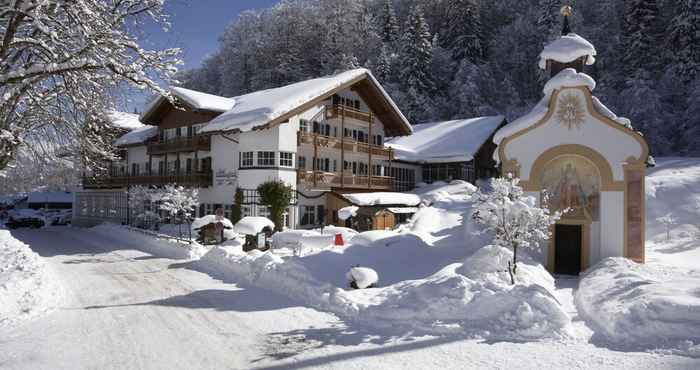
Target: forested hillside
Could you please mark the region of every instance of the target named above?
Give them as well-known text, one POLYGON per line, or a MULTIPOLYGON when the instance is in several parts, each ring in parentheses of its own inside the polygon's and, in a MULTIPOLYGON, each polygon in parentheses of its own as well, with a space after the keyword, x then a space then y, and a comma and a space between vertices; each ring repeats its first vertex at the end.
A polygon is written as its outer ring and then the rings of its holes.
MULTIPOLYGON (((357 0, 286 0, 269 9, 244 13, 222 31, 219 50, 203 62, 201 68, 181 73, 180 79, 185 86, 212 93, 231 96, 290 83, 358 66, 371 68, 413 123, 499 113, 512 119, 525 112, 539 100, 546 76, 537 67, 537 56, 546 42, 561 33, 560 0, 357 0)), ((700 0, 597 0, 575 2, 571 29, 596 45, 598 53, 597 63, 586 70, 598 83, 595 94, 616 113, 630 118, 635 128, 645 134, 654 155, 700 155, 700 0)))

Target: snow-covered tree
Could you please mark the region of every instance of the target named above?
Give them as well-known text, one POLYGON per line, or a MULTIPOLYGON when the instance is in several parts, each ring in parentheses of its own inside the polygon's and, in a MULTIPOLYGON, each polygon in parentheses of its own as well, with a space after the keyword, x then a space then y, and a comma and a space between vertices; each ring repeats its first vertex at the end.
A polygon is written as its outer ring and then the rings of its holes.
POLYGON ((679 12, 672 20, 667 33, 667 45, 671 50, 670 56, 673 63, 677 65, 677 73, 682 76, 685 81, 691 81, 697 76, 700 71, 700 0, 681 0, 679 3, 679 12))
POLYGON ((166 211, 171 216, 179 218, 179 225, 183 221, 189 224, 191 223, 193 211, 195 210, 199 203, 198 189, 194 188, 185 188, 185 187, 173 184, 169 184, 164 187, 160 194, 160 209, 166 211))
POLYGON ((659 40, 661 23, 660 22, 660 12, 658 4, 658 0, 625 0, 625 6, 624 23, 623 30, 624 46, 625 50, 622 56, 623 61, 628 78, 648 77, 643 74, 649 71, 656 65, 658 59, 659 40))
POLYGON ((54 130, 53 135, 44 140, 65 140, 71 143, 79 142, 83 155, 94 155, 113 158, 100 139, 100 129, 83 130, 83 123, 89 122, 96 127, 104 127, 101 117, 111 89, 126 85, 169 96, 157 83, 160 79, 169 80, 176 71, 179 49, 151 50, 141 47, 135 32, 145 22, 153 22, 167 26, 167 18, 162 11, 163 0, 126 0, 114 1, 92 0, 14 0, 0 2, 0 111, 0 171, 6 168, 15 156, 19 147, 26 141, 32 142, 38 130, 49 127, 54 130))
POLYGON ((482 45, 482 34, 481 21, 479 11, 479 2, 475 0, 447 0, 445 5, 446 23, 446 32, 443 32, 443 43, 452 53, 455 60, 459 61, 466 59, 472 62, 480 61, 484 55, 482 45))
POLYGON ((151 188, 147 186, 139 186, 131 186, 128 191, 128 204, 130 215, 130 223, 135 226, 143 228, 151 228, 160 222, 160 216, 156 211, 156 203, 160 200, 161 194, 160 190, 151 188))
POLYGON ((673 215, 672 213, 669 213, 665 215, 656 219, 656 221, 663 225, 666 232, 666 241, 670 241, 671 237, 670 232, 671 234, 671 229, 677 224, 677 220, 673 215))
POLYGON ((508 268, 512 284, 515 284, 515 276, 517 272, 517 253, 519 248, 537 248, 540 242, 549 239, 551 235, 551 228, 562 215, 561 211, 551 212, 546 206, 546 194, 543 194, 543 207, 538 207, 535 197, 524 195, 522 188, 518 184, 520 180, 509 175, 505 178, 493 178, 490 183, 491 190, 486 192, 480 190, 474 194, 475 200, 475 210, 472 215, 474 220, 483 225, 494 234, 493 244, 513 249, 513 260, 509 261, 508 268))
POLYGON ((381 30, 381 39, 385 46, 391 47, 399 40, 399 30, 398 23, 392 2, 392 0, 385 0, 379 18, 381 30))
POLYGON ((563 3, 559 0, 539 0, 538 7, 537 29, 542 37, 544 42, 548 42, 554 39, 559 34, 560 14, 560 8, 563 3))

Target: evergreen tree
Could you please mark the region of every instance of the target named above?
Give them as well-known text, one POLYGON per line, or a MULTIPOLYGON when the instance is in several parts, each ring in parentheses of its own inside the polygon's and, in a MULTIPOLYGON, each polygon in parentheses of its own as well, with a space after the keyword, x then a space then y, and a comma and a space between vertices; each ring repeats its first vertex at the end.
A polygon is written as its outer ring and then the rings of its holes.
POLYGON ((538 9, 539 15, 537 21, 537 28, 545 43, 555 39, 560 32, 559 26, 560 22, 560 14, 559 10, 561 5, 561 0, 539 0, 538 9))
POLYGON ((689 82, 693 80, 700 70, 700 0, 681 0, 679 6, 679 12, 672 20, 668 31, 667 44, 672 52, 670 54, 672 63, 676 64, 676 72, 683 77, 685 82, 689 82))
POLYGON ((481 60, 483 55, 481 36, 481 23, 478 3, 474 0, 447 0, 445 9, 446 19, 445 21, 446 25, 443 40, 445 46, 452 51, 453 56, 455 60, 467 59, 473 62, 481 60))
POLYGON ((405 90, 413 89, 416 94, 424 94, 431 93, 434 87, 430 72, 430 68, 432 60, 432 52, 431 35, 427 24, 423 16, 420 6, 413 6, 411 10, 405 26, 405 34, 402 41, 401 59, 402 57, 401 76, 405 90))
POLYGON ((381 39, 385 46, 389 46, 394 45, 398 41, 399 37, 399 29, 398 24, 393 6, 392 0, 385 0, 380 17, 381 27, 381 39))
POLYGON ((386 47, 382 47, 382 48, 374 64, 374 73, 378 80, 383 84, 389 82, 392 76, 392 59, 390 54, 386 47))
POLYGON ((625 53, 622 58, 627 78, 651 78, 650 73, 656 65, 659 45, 659 36, 660 26, 658 0, 626 0, 625 9, 623 31, 625 53))

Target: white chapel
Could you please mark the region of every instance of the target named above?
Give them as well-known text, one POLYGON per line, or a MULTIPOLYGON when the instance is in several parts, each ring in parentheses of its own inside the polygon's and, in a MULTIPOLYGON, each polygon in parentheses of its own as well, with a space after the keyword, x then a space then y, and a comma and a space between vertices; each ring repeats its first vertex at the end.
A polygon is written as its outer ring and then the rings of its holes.
POLYGON ((577 274, 603 258, 614 256, 622 256, 644 263, 644 224, 645 216, 644 189, 645 171, 650 151, 641 133, 635 131, 627 118, 619 117, 601 103, 593 94, 597 82, 583 72, 585 67, 595 63, 596 50, 590 42, 571 32, 568 21, 571 11, 569 7, 563 7, 564 29, 561 36, 545 47, 540 56, 539 66, 548 72, 550 77, 543 90, 544 96, 531 112, 503 127, 494 135, 494 142, 499 145, 495 155, 501 164, 503 174, 510 173, 520 178, 524 190, 542 201, 547 197, 547 206, 553 210, 570 209, 555 226, 545 254, 547 268, 554 273, 577 274))

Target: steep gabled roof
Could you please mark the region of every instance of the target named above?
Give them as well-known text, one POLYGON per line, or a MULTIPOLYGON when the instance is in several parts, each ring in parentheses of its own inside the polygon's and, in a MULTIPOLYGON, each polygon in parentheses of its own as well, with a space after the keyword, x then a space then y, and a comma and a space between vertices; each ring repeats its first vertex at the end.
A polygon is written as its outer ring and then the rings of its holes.
MULTIPOLYGON (((193 111, 202 111, 216 113, 222 113, 232 108, 235 104, 235 99, 223 97, 188 89, 180 87, 171 87, 170 92, 178 101, 178 103, 182 104, 193 111)), ((159 110, 165 105, 170 105, 170 102, 162 96, 159 96, 150 102, 140 117, 141 122, 151 123, 159 110)))
POLYGON ((223 114, 215 118, 202 128, 202 132, 239 132, 272 127, 287 120, 292 116, 305 111, 336 93, 342 90, 350 88, 359 94, 384 125, 387 135, 394 136, 408 135, 412 132, 411 125, 368 69, 355 69, 334 75, 304 81, 276 88, 254 92, 233 98, 236 102, 234 106, 223 114))
POLYGON ((395 150, 395 158, 403 161, 423 163, 435 163, 466 162, 470 161, 482 146, 501 125, 505 120, 503 116, 484 117, 418 124, 413 126, 414 132, 411 136, 390 139, 386 144, 395 150))
POLYGON ((158 134, 158 128, 155 126, 147 125, 143 125, 143 126, 133 130, 120 137, 115 141, 114 146, 127 146, 141 144, 148 140, 157 136, 158 134))

